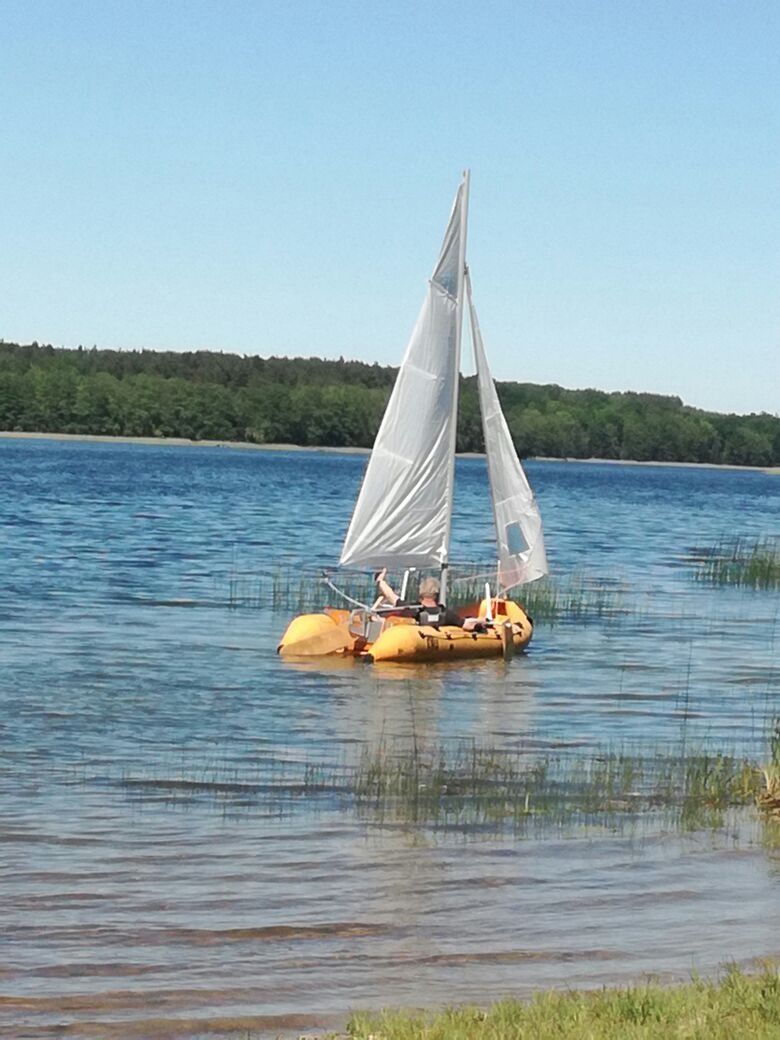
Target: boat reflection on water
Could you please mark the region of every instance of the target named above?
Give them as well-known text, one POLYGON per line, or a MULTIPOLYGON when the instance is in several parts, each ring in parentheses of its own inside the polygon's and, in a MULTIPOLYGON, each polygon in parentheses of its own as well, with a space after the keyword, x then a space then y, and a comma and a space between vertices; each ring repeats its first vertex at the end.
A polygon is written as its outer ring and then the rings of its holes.
POLYGON ((346 714, 350 733, 341 735, 369 743, 380 741, 389 734, 397 738, 428 742, 460 739, 465 730, 474 743, 506 750, 521 747, 534 726, 534 699, 538 684, 536 670, 524 655, 505 663, 502 659, 462 660, 444 666, 411 662, 400 663, 377 662, 370 668, 354 657, 337 655, 324 657, 279 660, 285 672, 296 672, 310 680, 325 679, 319 695, 329 692, 328 680, 336 676, 348 679, 349 709, 346 714))

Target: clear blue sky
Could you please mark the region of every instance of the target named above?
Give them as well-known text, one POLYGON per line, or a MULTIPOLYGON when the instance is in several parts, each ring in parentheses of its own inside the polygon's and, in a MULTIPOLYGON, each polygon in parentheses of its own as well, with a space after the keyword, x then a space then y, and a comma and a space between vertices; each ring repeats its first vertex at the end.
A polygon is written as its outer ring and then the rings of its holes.
POLYGON ((0 337, 13 341, 338 357, 397 364, 416 316, 462 168, 473 170, 468 255, 486 344, 496 378, 676 394, 694 406, 737 412, 780 411, 780 6, 779 0, 577 0, 514 0, 506 3, 189 0, 3 0, 0 39, 0 337))

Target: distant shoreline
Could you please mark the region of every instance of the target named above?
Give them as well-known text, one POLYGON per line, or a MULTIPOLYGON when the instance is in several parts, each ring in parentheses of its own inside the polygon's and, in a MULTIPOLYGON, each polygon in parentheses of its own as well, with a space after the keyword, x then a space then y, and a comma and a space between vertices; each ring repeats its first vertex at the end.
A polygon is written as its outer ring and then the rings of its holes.
POLYGON ((102 443, 133 444, 149 446, 168 446, 204 448, 224 448, 281 452, 316 452, 344 454, 368 454, 370 449, 358 447, 303 446, 291 444, 276 444, 202 439, 198 440, 172 437, 125 436, 32 432, 0 431, 0 438, 5 439, 57 440, 64 441, 102 443))
MULTIPOLYGON (((0 431, 0 439, 50 440, 101 443, 135 444, 139 445, 218 448, 278 452, 314 452, 349 455, 368 455, 371 449, 359 447, 336 447, 244 442, 219 440, 197 440, 169 437, 142 437, 18 431, 0 431)), ((647 461, 593 458, 582 459, 535 456, 534 461, 546 462, 669 467, 763 472, 772 475, 780 475, 780 467, 742 466, 731 464, 659 461, 647 461)), ((461 458, 485 458, 483 453, 466 452, 457 454, 461 458)))
POLYGON ((689 468, 723 470, 752 471, 775 475, 780 475, 780 467, 744 466, 733 464, 724 464, 689 462, 640 460, 630 460, 599 458, 561 458, 534 456, 535 461, 613 465, 650 466, 669 468, 689 468))

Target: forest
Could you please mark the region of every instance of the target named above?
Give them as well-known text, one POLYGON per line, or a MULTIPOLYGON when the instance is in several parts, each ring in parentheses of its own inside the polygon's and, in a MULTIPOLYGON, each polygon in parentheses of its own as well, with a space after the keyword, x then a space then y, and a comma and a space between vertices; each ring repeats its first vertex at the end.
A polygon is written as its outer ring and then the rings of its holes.
MULTIPOLYGON (((245 356, 211 351, 177 352, 63 348, 0 342, 0 430, 225 440, 317 446, 371 446, 398 369, 346 360, 245 356)), ((511 433, 520 457, 603 458, 767 466, 780 465, 780 417, 765 413, 742 415, 712 413, 687 406, 678 398, 644 393, 565 389, 560 386, 505 382, 496 384, 511 433)), ((483 445, 475 376, 462 378, 458 427, 458 451, 479 452, 483 445)))

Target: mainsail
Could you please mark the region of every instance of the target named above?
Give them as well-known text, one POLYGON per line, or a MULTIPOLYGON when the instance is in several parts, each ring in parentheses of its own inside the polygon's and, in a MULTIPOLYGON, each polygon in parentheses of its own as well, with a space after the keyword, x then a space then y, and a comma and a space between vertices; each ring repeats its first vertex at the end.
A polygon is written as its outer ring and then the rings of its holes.
POLYGON ((342 551, 340 565, 359 568, 440 566, 448 560, 454 477, 454 462, 463 296, 468 189, 467 173, 457 192, 441 251, 376 439, 342 551))
POLYGON ((466 278, 473 346, 477 371, 483 428, 498 546, 498 585, 505 591, 517 585, 538 579, 548 573, 540 512, 515 450, 490 371, 472 298, 470 278, 466 278))

